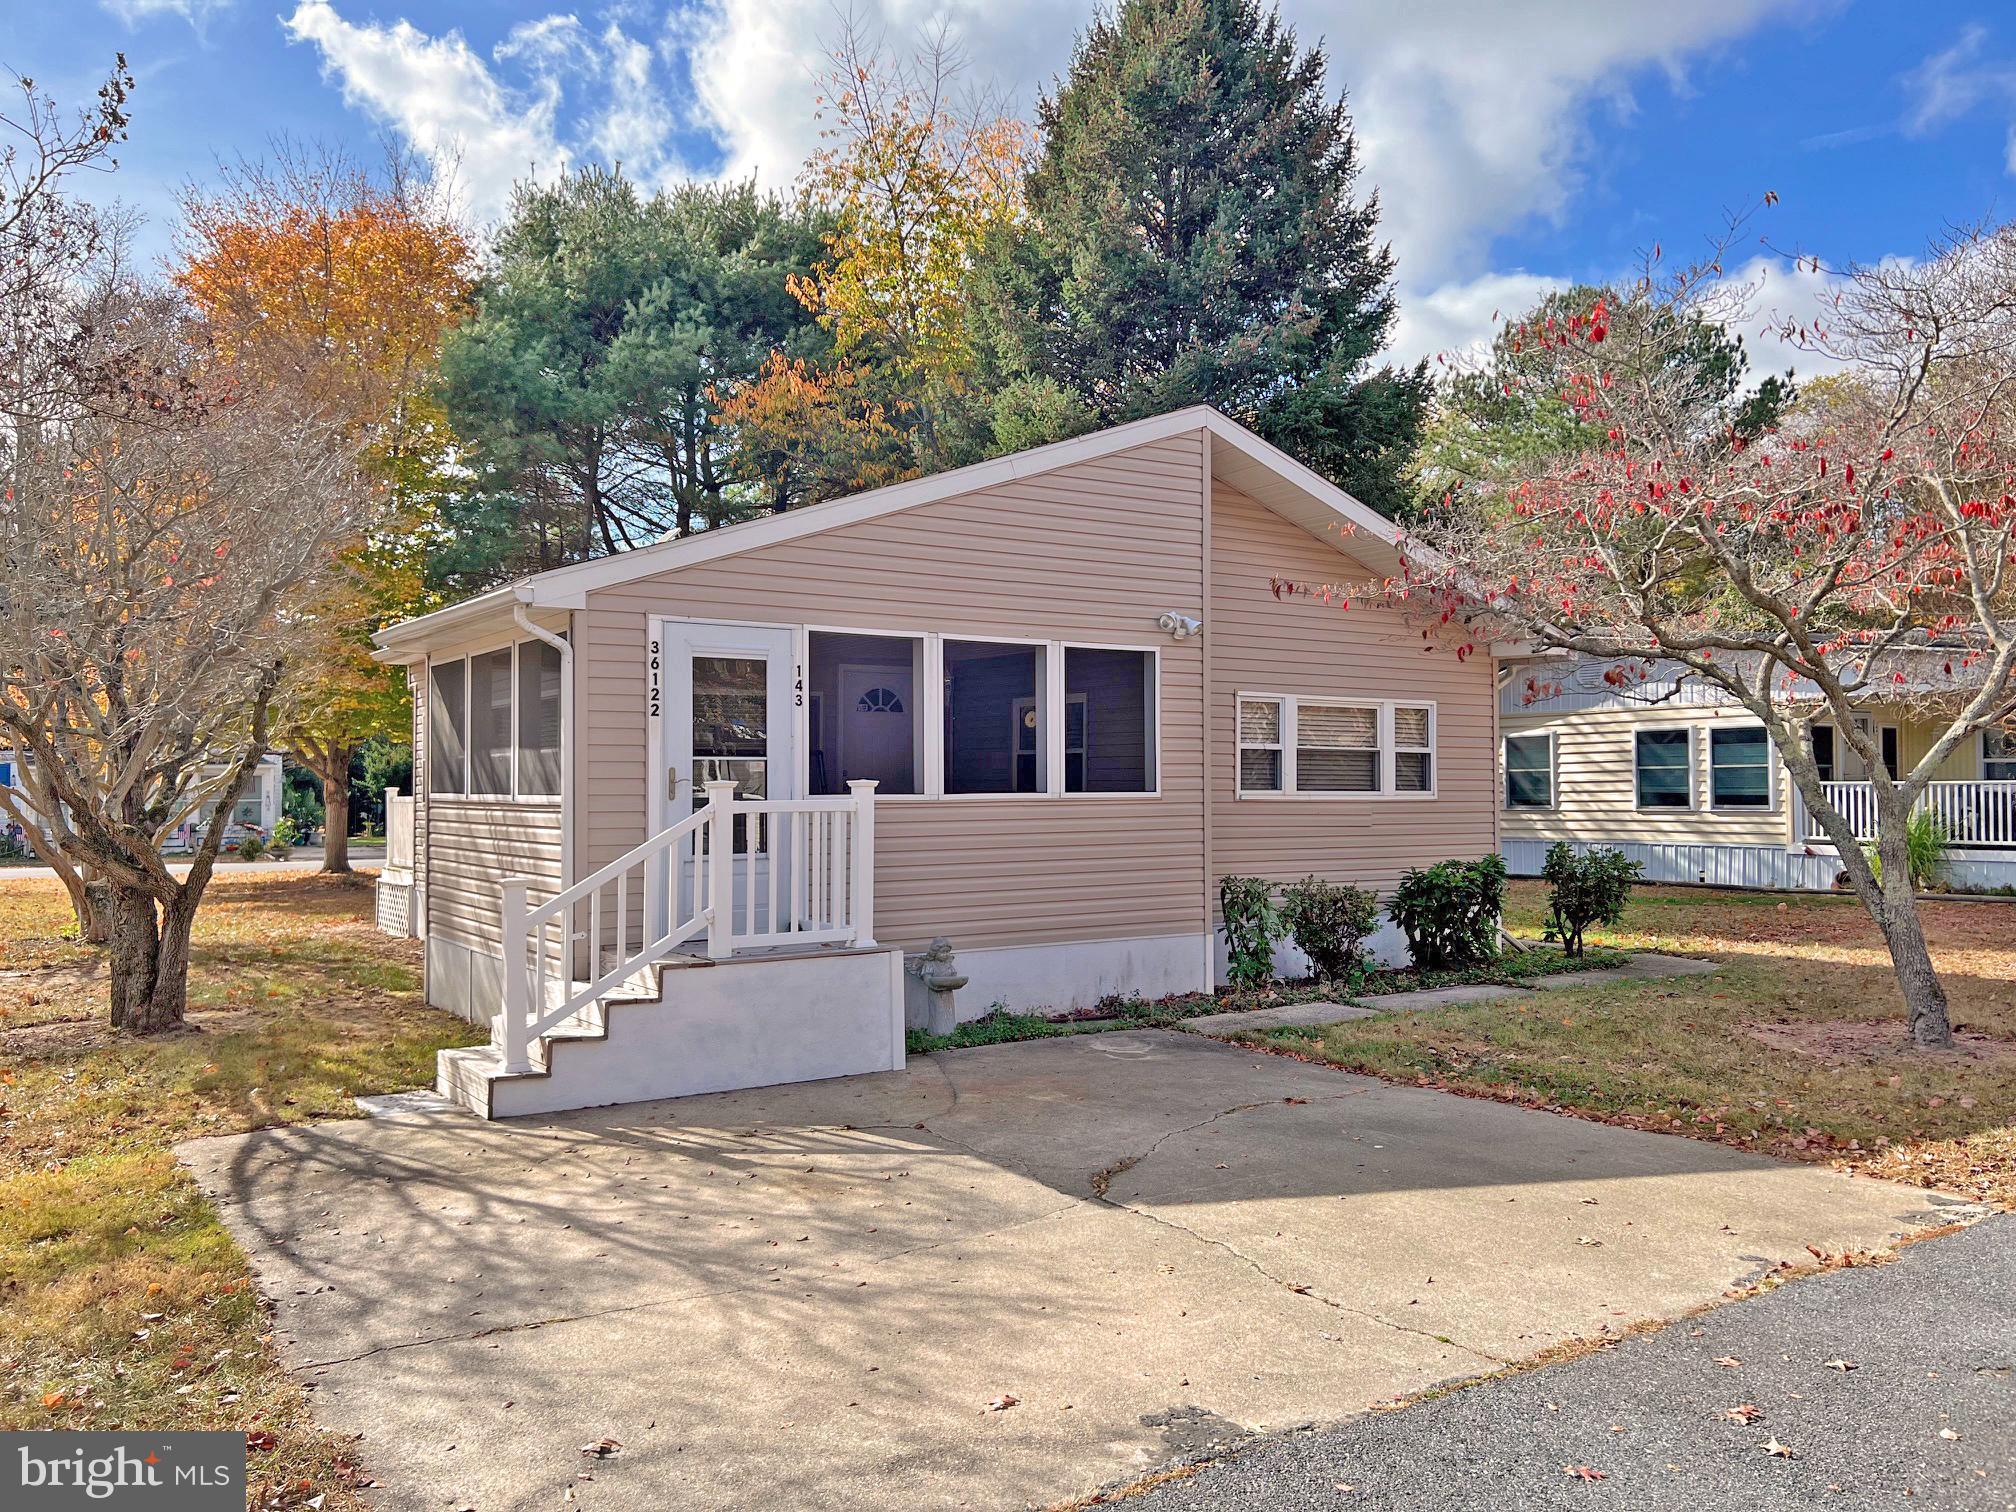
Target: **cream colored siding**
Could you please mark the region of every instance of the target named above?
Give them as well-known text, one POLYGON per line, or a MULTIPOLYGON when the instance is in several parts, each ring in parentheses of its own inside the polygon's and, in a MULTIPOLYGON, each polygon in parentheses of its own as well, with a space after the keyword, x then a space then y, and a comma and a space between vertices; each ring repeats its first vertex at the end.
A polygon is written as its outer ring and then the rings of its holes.
POLYGON ((429 861, 429 804, 426 784, 428 699, 429 685, 427 664, 423 661, 407 668, 411 694, 412 716, 411 748, 413 753, 411 785, 414 797, 414 865, 419 891, 415 916, 422 936, 427 933, 426 902, 429 891, 427 884, 429 861))
POLYGON ((942 932, 967 948, 1196 933, 1205 929, 1202 880, 1202 641, 1169 642, 1154 623, 1163 612, 1202 613, 1203 444, 1200 432, 590 593, 577 619, 580 703, 577 868, 584 875, 645 838, 648 792, 663 776, 646 772, 647 617, 659 613, 693 619, 1161 646, 1159 797, 981 797, 890 799, 877 804, 876 937, 912 948, 942 932))
MULTIPOLYGON (((1709 805, 1709 731, 1716 727, 1755 726, 1756 720, 1742 709, 1686 706, 1649 709, 1601 709, 1549 714, 1504 714, 1501 724, 1504 736, 1550 731, 1555 739, 1555 807, 1551 809, 1505 809, 1501 825, 1506 840, 1530 839, 1748 845, 1786 844, 1792 832, 1787 810, 1789 780, 1774 750, 1772 754, 1774 805, 1770 810, 1713 810, 1709 805), (1639 730, 1682 727, 1692 730, 1692 809, 1641 809, 1636 806, 1635 735, 1639 730)), ((1502 772, 1493 793, 1496 801, 1503 803, 1502 772)))
POLYGON ((559 891, 562 862, 560 803, 446 798, 431 804, 427 900, 429 936, 493 955, 501 954, 500 883, 508 875, 533 879, 530 895, 534 903, 559 891))
POLYGON ((1387 889, 1404 869, 1450 858, 1474 858, 1494 849, 1493 663, 1484 651, 1458 661, 1460 638, 1424 640, 1420 625, 1393 608, 1273 595, 1275 577, 1309 585, 1363 580, 1366 571, 1333 548, 1221 483, 1212 501, 1211 603, 1202 637, 1211 657, 1212 872, 1292 880, 1310 873, 1387 889), (1428 703, 1435 705, 1435 796, 1240 797, 1237 790, 1236 698, 1242 692, 1329 699, 1428 703))

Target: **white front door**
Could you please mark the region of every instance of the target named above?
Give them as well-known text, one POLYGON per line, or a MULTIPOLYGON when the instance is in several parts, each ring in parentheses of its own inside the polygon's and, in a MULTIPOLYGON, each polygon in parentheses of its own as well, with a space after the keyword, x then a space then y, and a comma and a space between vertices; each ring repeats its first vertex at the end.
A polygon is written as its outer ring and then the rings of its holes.
MULTIPOLYGON (((653 623, 651 697, 660 718, 659 769, 655 774, 657 828, 665 828, 705 806, 708 781, 733 781, 740 799, 784 799, 798 796, 793 733, 795 729, 793 635, 789 629, 660 620, 653 623)), ((754 932, 775 927, 760 915, 770 892, 768 825, 738 820, 733 845, 737 929, 754 932), (760 917, 741 917, 752 897, 760 917)), ((677 884, 681 918, 694 912, 694 844, 682 845, 677 884)))

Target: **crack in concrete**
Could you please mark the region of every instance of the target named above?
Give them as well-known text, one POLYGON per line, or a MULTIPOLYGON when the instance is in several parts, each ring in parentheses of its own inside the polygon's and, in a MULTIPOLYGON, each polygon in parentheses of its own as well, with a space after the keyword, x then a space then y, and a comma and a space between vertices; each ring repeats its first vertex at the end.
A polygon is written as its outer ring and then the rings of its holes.
MULTIPOLYGON (((1287 1280, 1228 1240, 1206 1235, 1162 1215, 1109 1196, 1111 1181, 1151 1157, 1172 1137, 1206 1127, 1222 1119, 1276 1104, 1280 1099, 1271 1099, 1237 1105, 1187 1126, 1165 1132, 1146 1149, 1101 1169, 1092 1175, 1093 1200, 1113 1210, 1148 1221, 1204 1245, 1220 1249, 1269 1282, 1328 1307, 1384 1327, 1457 1348, 1479 1360, 1502 1366, 1511 1363, 1509 1359, 1324 1295, 1308 1285, 1287 1280)), ((1354 1089, 1315 1100, 1327 1102, 1364 1094, 1371 1089, 1354 1089)))

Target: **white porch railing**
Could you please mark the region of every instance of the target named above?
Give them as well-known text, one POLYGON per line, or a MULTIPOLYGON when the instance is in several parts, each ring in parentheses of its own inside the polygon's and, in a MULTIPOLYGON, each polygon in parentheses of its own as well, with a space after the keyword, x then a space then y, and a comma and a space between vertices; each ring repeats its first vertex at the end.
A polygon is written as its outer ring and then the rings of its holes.
POLYGON ((733 782, 708 782, 706 805, 560 893, 533 907, 527 878, 506 878, 502 885, 503 1005, 492 1034, 509 1072, 530 1071, 530 1049, 535 1039, 689 941, 704 936, 709 957, 725 960, 739 950, 822 944, 873 946, 874 780, 855 780, 847 797, 737 801, 733 782))
POLYGON ((383 870, 387 872, 409 874, 413 871, 415 850, 415 798, 388 788, 385 793, 386 839, 387 844, 383 870))
MULTIPOLYGON (((1914 807, 1914 812, 1929 811, 1939 818, 1948 843, 1955 846, 2016 846, 2016 781, 1947 781, 1929 783, 1914 807)), ((1876 805, 1873 785, 1866 782, 1833 782, 1822 785, 1829 801, 1842 813, 1858 841, 1874 841, 1876 834, 1876 805)), ((1824 841, 1828 838, 1815 817, 1805 812, 1804 839, 1824 841)))

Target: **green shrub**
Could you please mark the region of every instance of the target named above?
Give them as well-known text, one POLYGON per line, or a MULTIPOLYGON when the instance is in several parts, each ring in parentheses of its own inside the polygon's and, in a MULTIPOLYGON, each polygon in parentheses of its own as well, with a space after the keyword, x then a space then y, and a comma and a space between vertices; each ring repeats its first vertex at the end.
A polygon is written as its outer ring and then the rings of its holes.
MULTIPOLYGON (((1927 891, 1939 885, 1945 869, 1949 838, 1944 822, 1930 810, 1919 810, 1910 816, 1905 836, 1907 865, 1913 888, 1919 891, 1927 891)), ((1879 884, 1882 877, 1882 861, 1874 845, 1865 847, 1865 854, 1879 884)))
POLYGON ((266 840, 256 831, 248 831, 237 843, 234 849, 240 859, 248 862, 259 860, 266 852, 266 840))
POLYGON ((1272 884, 1260 878, 1227 876, 1221 880, 1221 910, 1227 937, 1229 978, 1234 986, 1248 988, 1261 987, 1273 979, 1273 954, 1276 943, 1285 935, 1283 919, 1272 898, 1272 884))
POLYGON ((1503 857, 1493 854, 1476 861, 1446 861, 1404 873, 1387 910, 1407 938, 1414 965, 1425 971, 1472 965, 1493 959, 1498 955, 1498 935, 1507 873, 1503 857))
POLYGON ((1324 982, 1348 981, 1364 970, 1363 942, 1379 928, 1382 910, 1378 894, 1374 890, 1325 881, 1312 875, 1286 888, 1280 913, 1296 945, 1309 957, 1315 975, 1324 982))
POLYGON ((1639 880, 1643 868, 1640 862, 1627 860, 1619 849, 1595 846, 1580 855, 1567 842, 1557 842, 1547 852, 1540 875, 1550 886, 1550 919, 1544 937, 1559 942, 1568 956, 1579 957, 1584 953, 1584 932, 1590 924, 1614 925, 1620 921, 1633 884, 1639 880))

